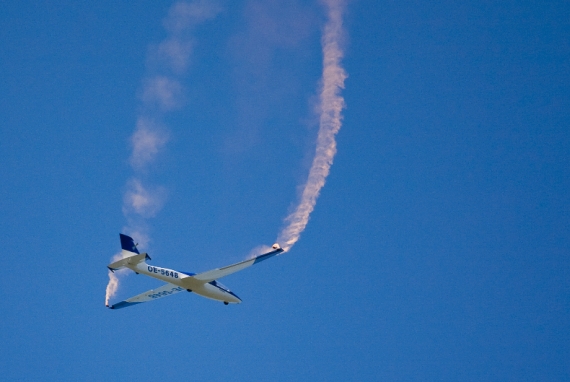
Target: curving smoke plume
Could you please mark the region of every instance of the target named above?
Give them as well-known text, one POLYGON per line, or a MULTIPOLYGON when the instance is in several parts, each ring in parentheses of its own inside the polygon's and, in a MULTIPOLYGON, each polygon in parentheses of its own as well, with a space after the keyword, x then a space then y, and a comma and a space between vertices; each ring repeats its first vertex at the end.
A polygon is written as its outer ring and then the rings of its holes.
MULTIPOLYGON (((148 167, 168 142, 167 130, 160 122, 162 115, 182 107, 183 87, 179 79, 187 68, 194 44, 191 34, 195 26, 216 16, 222 10, 215 1, 197 0, 191 3, 177 2, 171 7, 163 24, 168 34, 167 38, 159 44, 151 47, 148 60, 156 69, 144 79, 140 97, 142 106, 137 121, 136 128, 131 138, 132 151, 130 157, 130 163, 134 174, 127 183, 123 203, 123 211, 128 223, 122 230, 139 241, 139 247, 144 248, 149 241, 146 220, 156 215, 163 206, 166 196, 166 191, 163 187, 147 185, 145 180, 148 173, 148 167)), ((340 64, 343 55, 341 44, 344 33, 342 25, 343 0, 323 0, 327 10, 328 19, 325 26, 322 38, 323 60, 323 70, 320 93, 320 123, 315 156, 303 191, 298 206, 285 220, 288 224, 280 233, 277 240, 286 252, 296 243, 307 224, 321 190, 329 173, 336 150, 335 136, 341 126, 344 101, 340 94, 347 76, 340 64)), ((105 302, 115 295, 119 286, 120 271, 115 273, 109 272, 109 280, 106 290, 105 302)), ((113 257, 112 261, 118 260, 122 257, 118 254, 113 257)))
POLYGON ((299 203, 294 212, 289 215, 285 220, 288 224, 280 233, 277 240, 286 252, 298 241, 309 220, 310 215, 314 208, 316 201, 328 175, 336 152, 336 145, 335 136, 341 127, 342 117, 341 112, 345 105, 340 92, 344 87, 344 81, 348 76, 340 64, 343 54, 341 43, 344 33, 342 24, 343 2, 336 0, 326 0, 325 4, 328 12, 328 18, 322 38, 323 58, 323 72, 321 81, 320 104, 320 124, 317 141, 315 156, 309 174, 307 182, 301 195, 299 203))
MULTIPOLYGON (((166 198, 166 191, 163 187, 149 185, 145 182, 149 166, 169 140, 167 129, 159 122, 165 114, 181 107, 183 103, 183 87, 179 79, 184 73, 188 65, 193 45, 192 33, 195 26, 216 16, 222 10, 215 1, 197 0, 193 2, 177 2, 169 10, 168 15, 163 22, 167 35, 166 39, 149 49, 148 60, 154 70, 150 70, 143 82, 140 98, 142 107, 137 120, 136 128, 131 138, 132 149, 129 161, 134 173, 133 177, 127 182, 123 202, 123 211, 128 223, 122 231, 132 236, 139 242, 139 248, 144 248, 149 241, 146 219, 152 218, 161 210, 166 198)), ((109 280, 106 290, 105 304, 108 305, 109 299, 115 295, 119 286, 119 276, 123 273, 119 271, 115 273, 109 272, 109 280)), ((121 257, 120 253, 113 257, 112 261, 118 261, 121 257)))

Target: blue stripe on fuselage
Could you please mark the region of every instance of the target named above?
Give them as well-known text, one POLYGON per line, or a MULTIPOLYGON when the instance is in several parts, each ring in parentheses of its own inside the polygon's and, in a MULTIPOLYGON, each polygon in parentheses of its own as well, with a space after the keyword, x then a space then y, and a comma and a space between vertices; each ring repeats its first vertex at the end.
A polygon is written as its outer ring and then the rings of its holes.
POLYGON ((209 282, 208 284, 212 285, 216 287, 224 292, 229 294, 235 297, 239 300, 242 301, 237 295, 229 290, 222 287, 214 280, 214 281, 209 282))

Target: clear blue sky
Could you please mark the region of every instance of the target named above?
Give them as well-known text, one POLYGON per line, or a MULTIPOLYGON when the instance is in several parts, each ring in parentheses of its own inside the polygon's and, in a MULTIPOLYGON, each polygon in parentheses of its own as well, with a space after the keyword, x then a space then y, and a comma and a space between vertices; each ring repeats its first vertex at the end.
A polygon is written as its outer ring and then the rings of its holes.
MULTIPOLYGON (((4 2, 0 18, 0 248, 2 255, 0 314, 0 374, 4 380, 162 380, 169 378, 218 381, 289 380, 424 380, 568 381, 570 376, 570 8, 565 1, 441 2, 356 0, 349 2, 344 15, 346 31, 344 66, 347 72, 343 126, 337 137, 338 154, 307 228, 291 252, 221 280, 243 299, 243 304, 228 306, 186 293, 115 312, 103 307, 108 264, 119 248, 119 233, 128 225, 123 198, 132 177, 130 137, 144 108, 144 80, 161 69, 149 52, 168 36, 163 24, 172 2, 4 2)), ((245 259, 251 248, 274 241, 307 176, 318 126, 314 112, 322 65, 320 38, 326 15, 319 1, 249 1, 220 3, 220 12, 191 31, 192 49, 187 69, 177 75, 182 87, 179 108, 159 114, 169 140, 140 176, 150 186, 163 188, 164 204, 154 217, 146 219, 152 263, 185 271, 199 272, 245 259)), ((132 274, 123 279, 115 302, 160 285, 158 281, 132 274)))

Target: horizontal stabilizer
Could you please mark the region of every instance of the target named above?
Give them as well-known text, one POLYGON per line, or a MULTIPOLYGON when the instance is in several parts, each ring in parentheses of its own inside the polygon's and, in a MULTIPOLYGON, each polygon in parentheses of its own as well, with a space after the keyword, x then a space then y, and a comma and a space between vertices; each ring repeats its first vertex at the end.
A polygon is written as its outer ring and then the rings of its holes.
MULTIPOLYGON (((150 257, 145 253, 136 255, 132 256, 129 256, 117 261, 112 263, 107 266, 111 271, 114 271, 124 267, 133 266, 139 263, 143 262, 148 259, 150 260, 150 257)), ((122 254, 126 254, 131 253, 126 251, 122 251, 122 254)))

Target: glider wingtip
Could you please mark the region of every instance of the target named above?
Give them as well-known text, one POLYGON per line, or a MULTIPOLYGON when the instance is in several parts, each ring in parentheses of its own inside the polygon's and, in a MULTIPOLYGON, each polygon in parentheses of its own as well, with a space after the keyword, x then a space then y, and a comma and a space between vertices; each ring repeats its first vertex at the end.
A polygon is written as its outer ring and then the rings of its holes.
POLYGON ((110 306, 108 307, 111 309, 119 309, 127 307, 141 303, 139 302, 134 302, 122 301, 118 303, 110 306))
POLYGON ((273 243, 272 249, 276 252, 274 253, 279 254, 285 251, 284 250, 279 244, 280 243, 276 243, 274 245, 273 243))

